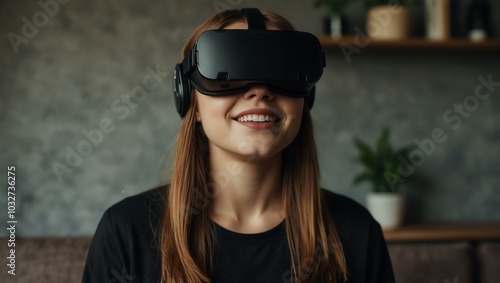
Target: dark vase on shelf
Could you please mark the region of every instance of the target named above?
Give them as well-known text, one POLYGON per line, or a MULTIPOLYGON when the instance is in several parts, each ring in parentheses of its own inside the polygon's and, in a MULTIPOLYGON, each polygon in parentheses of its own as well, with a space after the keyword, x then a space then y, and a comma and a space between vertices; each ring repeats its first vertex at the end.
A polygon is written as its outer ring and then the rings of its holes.
POLYGON ((337 14, 332 14, 324 17, 323 24, 323 31, 325 35, 328 35, 332 37, 340 37, 343 35, 347 34, 348 28, 348 24, 346 19, 345 16, 337 14))
POLYGON ((467 19, 466 26, 467 36, 473 41, 481 41, 485 40, 491 36, 490 23, 490 3, 486 0, 473 0, 469 6, 467 12, 467 19))

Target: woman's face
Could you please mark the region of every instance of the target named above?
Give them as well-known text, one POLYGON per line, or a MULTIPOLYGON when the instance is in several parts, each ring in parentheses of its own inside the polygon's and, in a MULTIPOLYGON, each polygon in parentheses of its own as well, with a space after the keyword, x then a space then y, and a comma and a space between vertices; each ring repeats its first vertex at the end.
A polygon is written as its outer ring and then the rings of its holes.
MULTIPOLYGON (((220 151, 238 156, 242 156, 249 160, 259 159, 269 157, 279 153, 293 141, 299 131, 304 103, 304 98, 294 98, 276 94, 271 92, 266 85, 254 85, 244 93, 217 97, 204 95, 195 90, 197 103, 196 120, 201 123, 209 141, 211 152, 220 151)), ((235 23, 225 29, 248 29, 247 25, 243 23, 235 23)))

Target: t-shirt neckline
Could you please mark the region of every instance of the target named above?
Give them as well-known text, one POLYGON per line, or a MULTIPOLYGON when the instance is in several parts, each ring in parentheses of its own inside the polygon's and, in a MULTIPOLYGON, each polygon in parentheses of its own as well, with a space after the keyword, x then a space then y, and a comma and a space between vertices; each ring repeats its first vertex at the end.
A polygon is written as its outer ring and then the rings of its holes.
POLYGON ((266 231, 258 233, 247 234, 235 232, 227 229, 212 221, 214 225, 216 234, 225 240, 242 244, 250 244, 248 245, 266 243, 286 234, 285 223, 285 219, 276 226, 266 231))

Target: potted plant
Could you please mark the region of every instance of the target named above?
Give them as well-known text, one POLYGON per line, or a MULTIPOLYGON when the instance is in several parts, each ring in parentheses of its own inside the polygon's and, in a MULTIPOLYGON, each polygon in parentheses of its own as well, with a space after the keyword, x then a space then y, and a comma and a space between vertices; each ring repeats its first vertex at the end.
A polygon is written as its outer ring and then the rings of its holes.
POLYGON ((329 11, 329 16, 325 20, 325 24, 324 29, 325 33, 333 37, 341 37, 346 29, 346 24, 345 17, 343 14, 344 10, 350 1, 348 0, 315 0, 314 4, 315 7, 326 6, 329 11))
POLYGON ((417 1, 405 0, 365 0, 365 3, 368 10, 367 15, 366 32, 370 38, 391 40, 407 38, 411 33, 411 14, 409 9, 404 5, 408 2, 415 2, 417 1))
MULTIPOLYGON (((402 224, 404 213, 404 199, 399 190, 400 181, 404 178, 398 179, 399 173, 398 171, 401 164, 401 159, 407 159, 414 146, 406 146, 396 150, 391 146, 390 140, 390 131, 386 128, 379 139, 377 140, 376 145, 373 149, 365 142, 357 138, 354 139, 354 143, 359 152, 359 156, 355 159, 363 166, 365 170, 354 177, 354 184, 358 184, 366 181, 371 183, 372 190, 367 196, 367 208, 381 225, 384 230, 396 228, 402 224)), ((410 176, 403 179, 407 180, 412 178, 411 174, 410 176)))

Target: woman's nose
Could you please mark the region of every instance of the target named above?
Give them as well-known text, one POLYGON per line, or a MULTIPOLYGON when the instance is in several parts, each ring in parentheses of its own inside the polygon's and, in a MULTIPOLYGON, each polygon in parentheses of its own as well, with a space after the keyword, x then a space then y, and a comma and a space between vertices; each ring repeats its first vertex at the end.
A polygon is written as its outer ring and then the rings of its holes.
POLYGON ((274 94, 270 91, 267 85, 263 84, 257 84, 259 85, 254 85, 249 88, 244 94, 244 98, 248 100, 254 99, 261 100, 265 99, 266 100, 272 100, 275 98, 274 94))

